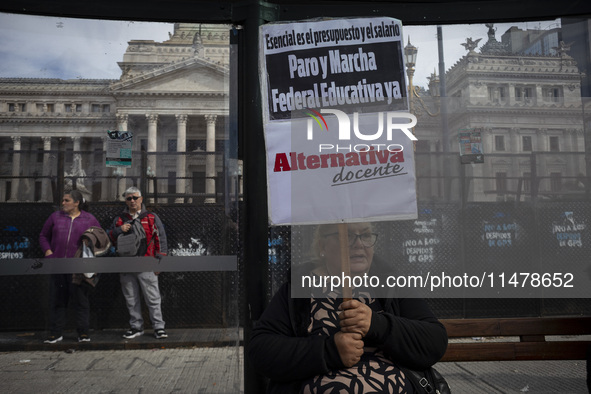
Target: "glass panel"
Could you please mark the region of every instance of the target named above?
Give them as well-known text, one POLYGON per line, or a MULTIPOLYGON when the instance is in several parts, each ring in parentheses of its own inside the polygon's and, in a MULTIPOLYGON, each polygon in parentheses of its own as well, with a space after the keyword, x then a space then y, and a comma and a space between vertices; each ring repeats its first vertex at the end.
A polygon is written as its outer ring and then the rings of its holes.
MULTIPOLYGON (((413 67, 406 70, 408 84, 415 88, 409 96, 411 111, 419 118, 414 132, 419 140, 415 146, 418 210, 418 220, 374 223, 378 238, 374 251, 394 269, 416 275, 437 272, 464 272, 475 268, 479 273, 546 272, 565 272, 565 260, 569 268, 579 270, 582 288, 589 288, 588 277, 584 272, 591 249, 590 215, 591 201, 589 130, 591 124, 589 98, 591 83, 588 76, 590 52, 587 36, 591 19, 563 19, 546 21, 517 23, 429 26, 404 26, 405 44, 419 49, 413 67), (477 131, 481 138, 480 160, 464 157, 466 150, 460 150, 459 133, 463 131, 477 131)), ((523 299, 500 300, 497 295, 481 300, 431 300, 438 317, 532 316, 591 313, 587 300, 568 299, 558 302, 539 292, 526 294, 518 291, 501 295, 523 299)), ((314 246, 314 229, 303 226, 280 226, 269 230, 269 297, 286 278, 292 261, 311 261, 319 258, 314 246)), ((568 298, 568 291, 559 295, 568 298)))
MULTIPOLYGON (((229 93, 229 26, 182 23, 150 23, 72 19, 0 14, 0 37, 3 63, 0 72, 0 201, 0 290, 5 306, 0 331, 25 331, 34 333, 21 340, 40 345, 46 335, 64 335, 64 343, 73 346, 78 334, 89 334, 94 342, 121 343, 124 330, 143 326, 147 336, 133 339, 141 349, 159 344, 152 332, 165 326, 172 341, 196 345, 214 343, 236 349, 228 367, 237 372, 239 343, 237 251, 240 180, 236 155, 227 147, 236 145, 236 131, 230 129, 229 93), (47 309, 59 281, 81 280, 86 283, 84 272, 101 274, 90 299, 88 326, 68 320, 64 326, 47 309), (139 271, 146 271, 144 283, 152 283, 156 271, 163 318, 151 307, 142 324, 141 309, 136 321, 131 318, 124 299, 122 283, 134 279, 139 271), (159 257, 123 257, 114 245, 123 223, 120 219, 125 208, 132 215, 139 200, 155 216, 140 217, 146 254, 159 257), (113 230, 112 245, 103 256, 92 259, 71 259, 81 246, 82 232, 95 223, 104 230, 113 230), (130 194, 143 199, 125 201, 124 191, 133 186, 138 188, 130 194), (89 213, 77 214, 81 206, 89 213), (105 262, 116 261, 115 267, 105 262)), ((240 392, 240 374, 232 374, 216 383, 220 392, 240 392)), ((104 251, 95 243, 95 253, 104 251)))

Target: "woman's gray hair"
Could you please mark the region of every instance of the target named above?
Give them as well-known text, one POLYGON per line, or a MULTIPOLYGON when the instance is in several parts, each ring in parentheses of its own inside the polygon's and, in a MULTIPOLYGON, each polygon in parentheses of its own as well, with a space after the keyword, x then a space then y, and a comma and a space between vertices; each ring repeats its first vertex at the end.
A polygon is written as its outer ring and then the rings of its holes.
POLYGON ((139 197, 140 196, 142 195, 140 189, 135 186, 130 186, 124 193, 124 197, 130 194, 133 194, 138 193, 139 197))

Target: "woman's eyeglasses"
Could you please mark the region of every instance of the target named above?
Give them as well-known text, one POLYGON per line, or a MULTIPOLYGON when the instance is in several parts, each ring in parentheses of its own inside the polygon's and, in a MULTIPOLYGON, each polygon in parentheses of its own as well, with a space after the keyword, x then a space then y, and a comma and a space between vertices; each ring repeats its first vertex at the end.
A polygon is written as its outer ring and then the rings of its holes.
MULTIPOLYGON (((374 246, 377 240, 378 234, 372 233, 364 233, 360 234, 348 233, 348 243, 351 248, 356 242, 358 237, 364 247, 370 247, 374 246)), ((325 237, 334 236, 338 236, 339 233, 330 233, 322 236, 325 237)))
POLYGON ((133 199, 135 201, 136 201, 140 198, 142 197, 139 196, 130 196, 126 198, 127 201, 131 201, 133 199))

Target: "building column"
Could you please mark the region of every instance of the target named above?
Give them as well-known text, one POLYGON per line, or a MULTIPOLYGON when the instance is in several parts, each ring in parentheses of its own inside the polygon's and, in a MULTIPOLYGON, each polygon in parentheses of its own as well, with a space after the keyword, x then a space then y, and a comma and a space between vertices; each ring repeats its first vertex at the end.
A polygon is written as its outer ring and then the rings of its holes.
MULTIPOLYGON (((215 126, 217 115, 206 115, 205 117, 207 124, 206 149, 207 154, 206 159, 206 177, 205 190, 206 194, 213 194, 216 192, 215 185, 216 170, 215 165, 215 126)), ((215 203, 215 197, 207 197, 204 202, 207 203, 215 203)))
POLYGON ((20 184, 20 179, 16 177, 20 176, 20 160, 21 140, 21 136, 11 136, 13 143, 13 150, 12 171, 11 194, 9 202, 18 202, 18 192, 20 184))
POLYGON ((489 154, 493 152, 494 145, 494 141, 492 128, 488 127, 484 127, 486 128, 482 128, 481 136, 482 140, 482 147, 483 153, 489 154))
MULTIPOLYGON (((79 176, 84 176, 85 174, 82 167, 82 158, 80 153, 81 149, 81 136, 73 136, 71 137, 73 144, 73 159, 69 175, 77 177, 79 176)), ((84 194, 88 192, 86 188, 84 183, 85 179, 79 179, 77 178, 75 188, 84 194)), ((72 188, 74 188, 74 178, 71 179, 72 184, 72 188)), ((86 198, 89 196, 85 196, 86 198)))
POLYGON ((542 86, 539 84, 536 85, 535 99, 533 105, 537 106, 541 106, 544 105, 543 92, 542 86))
MULTIPOLYGON (((176 114, 177 124, 177 149, 176 174, 177 178, 176 183, 176 192, 179 193, 186 194, 186 174, 186 129, 188 116, 185 114, 176 114)), ((184 197, 180 197, 176 198, 175 202, 180 203, 186 202, 184 197)))
POLYGON ((51 185, 50 178, 52 170, 50 162, 50 155, 49 151, 51 150, 51 137, 46 136, 42 137, 44 154, 43 155, 43 175, 41 197, 41 201, 45 202, 52 201, 51 185))
MULTIPOLYGON (((438 161, 443 157, 435 154, 433 155, 429 155, 429 158, 427 159, 428 165, 428 176, 434 176, 427 183, 427 192, 429 197, 432 198, 438 195, 438 182, 441 180, 433 175, 436 174, 438 168, 440 168, 438 161)), ((428 152, 437 152, 437 140, 428 140, 428 152)))
MULTIPOLYGON (((482 176, 492 176, 492 167, 491 158, 490 154, 492 154, 494 149, 494 142, 493 131, 491 127, 483 127, 481 131, 482 151, 485 156, 484 163, 478 165, 482 168, 481 171, 482 176), (488 158, 487 159, 486 154, 489 154, 488 158)), ((480 179, 481 186, 481 190, 493 190, 495 186, 495 179, 480 179)), ((482 201, 486 201, 486 197, 484 197, 482 201)))
POLYGON ((537 142, 537 151, 544 152, 545 152, 549 151, 547 137, 548 139, 548 130, 546 129, 540 129, 537 134, 538 139, 537 142))
MULTIPOLYGON (((564 129, 562 139, 564 141, 564 145, 560 146, 560 150, 565 152, 566 164, 566 171, 564 175, 568 177, 572 176, 576 176, 576 156, 572 153, 576 151, 576 145, 573 145, 574 138, 576 137, 576 129, 564 129)), ((573 181, 573 179, 566 179, 569 183, 573 181)))
POLYGON ((511 106, 515 105, 516 101, 515 90, 515 84, 509 84, 508 89, 508 102, 510 106, 511 106))
MULTIPOLYGON (((508 177, 521 177, 521 170, 519 165, 520 157, 516 155, 520 154, 520 140, 521 130, 519 127, 509 128, 509 146, 508 152, 512 154, 511 159, 511 167, 508 172, 508 177)), ((519 181, 518 179, 512 179, 508 181, 508 190, 517 190, 517 186, 519 181)))
MULTIPOLYGON (((157 171, 156 164, 157 160, 156 155, 149 154, 157 151, 157 130, 158 114, 152 113, 147 113, 146 117, 148 121, 148 134, 147 149, 148 155, 147 162, 148 166, 147 170, 148 180, 148 193, 153 194, 155 190, 154 189, 154 182, 150 178, 157 176, 157 171)), ((149 200, 152 204, 155 200, 151 198, 149 200)))
POLYGON ((112 173, 109 167, 106 167, 106 163, 107 141, 107 137, 102 135, 101 140, 103 144, 103 152, 105 161, 103 161, 101 174, 102 174, 101 185, 101 192, 100 201, 108 201, 108 188, 110 184, 108 176, 112 173))
MULTIPOLYGON (((118 176, 117 185, 117 191, 116 200, 124 201, 123 193, 125 192, 126 188, 127 181, 126 177, 127 173, 127 168, 121 167, 117 167, 113 173, 113 174, 118 176)), ((117 131, 128 131, 128 113, 116 113, 117 127, 117 131)), ((105 150, 106 152, 106 145, 105 150)))
MULTIPOLYGON (((584 133, 582 128, 578 128, 574 130, 573 137, 574 150, 577 152, 585 152, 585 144, 584 133)), ((585 176, 586 172, 586 161, 585 154, 576 155, 577 171, 577 177, 581 176, 585 176)), ((586 175, 590 176, 591 174, 586 175)))
POLYGON ((521 133, 521 129, 517 127, 514 127, 509 129, 509 149, 505 149, 508 150, 510 154, 511 153, 519 153, 520 151, 519 147, 520 145, 519 137, 521 133))
MULTIPOLYGON (((492 172, 491 158, 490 157, 483 163, 460 164, 460 174, 462 170, 466 176, 466 183, 471 176, 470 186, 466 192, 466 197, 467 201, 486 201, 487 198, 484 192, 491 181, 494 185, 494 180, 487 180, 483 178, 492 172)), ((481 128, 476 128, 475 131, 480 130, 482 149, 483 155, 486 149, 490 153, 492 152, 494 143, 493 130, 489 127, 485 127, 481 128)))
MULTIPOLYGON (((538 139, 537 144, 537 150, 540 152, 549 152, 548 130, 544 128, 539 130, 537 134, 538 139)), ((538 153, 536 162, 537 164, 537 172, 536 170, 537 177, 544 177, 548 176, 546 163, 549 156, 544 154, 540 155, 538 153)), ((550 181, 547 177, 538 182, 539 187, 538 192, 543 190, 545 191, 550 190, 550 181)))
POLYGON ((79 136, 73 136, 71 137, 73 144, 73 162, 75 163, 81 159, 80 153, 79 153, 81 149, 81 137, 79 136))
POLYGON ((573 151, 580 152, 584 152, 585 150, 584 134, 583 129, 579 128, 573 130, 573 144, 574 148, 573 151))

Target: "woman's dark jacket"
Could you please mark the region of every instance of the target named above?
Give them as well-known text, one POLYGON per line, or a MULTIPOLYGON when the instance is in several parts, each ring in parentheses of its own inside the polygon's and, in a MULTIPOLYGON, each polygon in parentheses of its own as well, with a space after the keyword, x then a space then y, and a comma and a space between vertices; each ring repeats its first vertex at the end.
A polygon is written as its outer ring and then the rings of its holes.
MULTIPOLYGON (((247 355, 257 371, 270 379, 268 393, 299 393, 302 380, 334 370, 344 368, 332 336, 309 335, 307 329, 311 321, 310 310, 310 298, 294 299, 290 297, 291 291, 290 284, 286 283, 277 292, 255 327, 247 348, 247 355)), ((423 299, 403 299, 389 298, 378 300, 383 309, 383 313, 373 313, 370 329, 364 340, 366 346, 377 346, 393 363, 413 369, 423 370, 438 362, 445 353, 447 346, 447 334, 445 328, 432 313, 423 299)))

